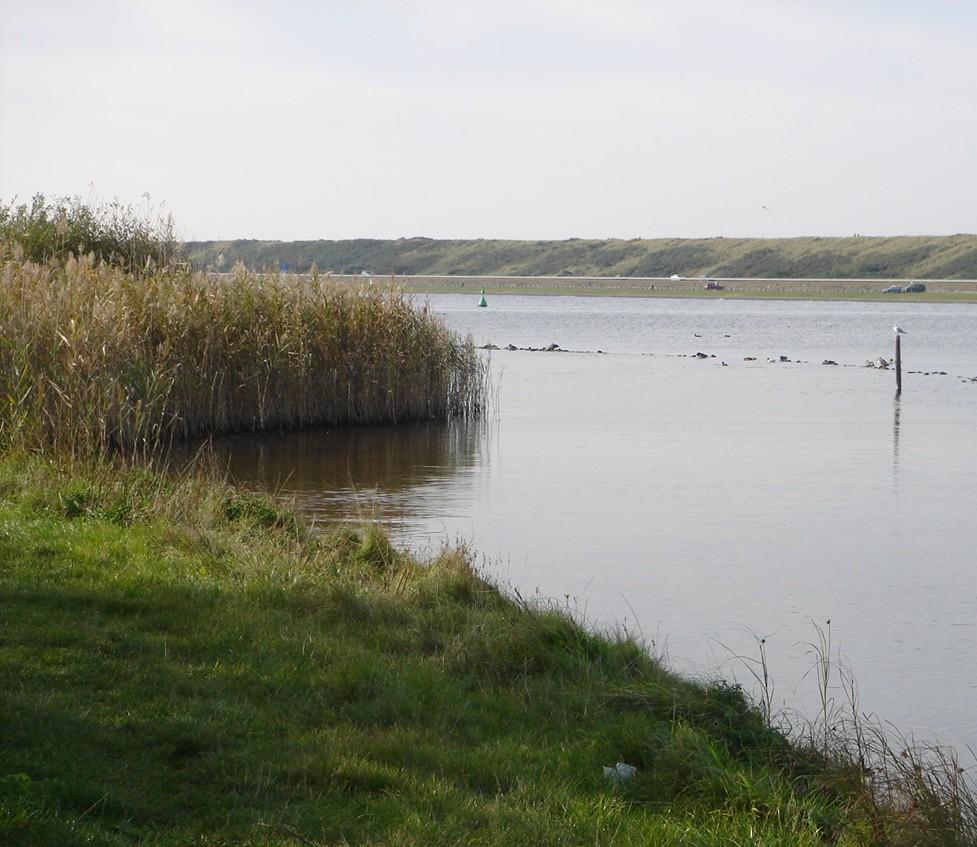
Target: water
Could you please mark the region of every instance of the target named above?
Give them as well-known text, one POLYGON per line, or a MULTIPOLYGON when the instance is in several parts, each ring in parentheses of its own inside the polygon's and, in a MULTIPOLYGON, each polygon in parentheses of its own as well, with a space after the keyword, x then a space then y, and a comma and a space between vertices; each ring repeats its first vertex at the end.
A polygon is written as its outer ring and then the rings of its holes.
POLYGON ((977 530, 977 383, 961 380, 977 376, 977 306, 495 296, 484 310, 469 296, 442 295, 428 300, 450 326, 482 343, 539 347, 557 342, 567 353, 493 351, 490 357, 498 391, 498 409, 480 426, 423 425, 227 439, 220 444, 237 479, 294 497, 300 510, 319 522, 352 516, 378 519, 403 544, 422 551, 459 538, 470 542, 496 580, 576 607, 596 626, 625 626, 667 654, 672 667, 691 674, 753 680, 733 654, 758 655, 754 635, 766 637, 779 705, 817 711, 809 643, 830 618, 830 634, 858 681, 862 707, 921 737, 977 747, 977 530), (864 367, 864 361, 892 355, 894 323, 903 326, 904 392, 894 398, 894 373, 864 367))

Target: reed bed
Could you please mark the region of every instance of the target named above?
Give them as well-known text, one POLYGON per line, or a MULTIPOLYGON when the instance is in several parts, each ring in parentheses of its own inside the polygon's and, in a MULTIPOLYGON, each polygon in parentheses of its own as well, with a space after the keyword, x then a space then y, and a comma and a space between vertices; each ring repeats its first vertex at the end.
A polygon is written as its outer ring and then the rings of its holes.
POLYGON ((455 336, 426 307, 418 308, 398 290, 370 286, 356 287, 313 276, 311 281, 273 275, 257 275, 238 268, 225 278, 163 270, 137 275, 88 257, 43 263, 26 262, 17 247, 0 249, 0 443, 47 448, 80 456, 108 452, 154 454, 171 441, 238 431, 478 416, 486 394, 487 369, 470 343, 455 336))

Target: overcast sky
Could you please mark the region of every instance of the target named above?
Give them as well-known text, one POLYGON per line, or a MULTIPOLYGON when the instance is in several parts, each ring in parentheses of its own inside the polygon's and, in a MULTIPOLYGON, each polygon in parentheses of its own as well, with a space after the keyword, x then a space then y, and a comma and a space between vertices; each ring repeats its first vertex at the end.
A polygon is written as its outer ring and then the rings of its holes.
POLYGON ((0 0, 0 199, 27 198, 37 192, 137 202, 146 191, 173 213, 184 238, 504 237, 513 238, 943 234, 977 231, 977 4, 968 2, 630 2, 626 0, 329 2, 174 2, 87 0, 0 0))

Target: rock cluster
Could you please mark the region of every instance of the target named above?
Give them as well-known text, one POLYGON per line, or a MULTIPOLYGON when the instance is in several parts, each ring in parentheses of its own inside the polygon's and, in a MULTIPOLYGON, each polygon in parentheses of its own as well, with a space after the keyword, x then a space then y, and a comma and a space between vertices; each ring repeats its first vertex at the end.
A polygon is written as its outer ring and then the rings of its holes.
MULTIPOLYGON (((580 353, 595 352, 603 355, 604 351, 600 350, 592 351, 566 350, 555 342, 543 347, 535 347, 531 346, 525 347, 518 347, 510 343, 506 345, 503 349, 507 351, 540 352, 553 352, 580 353)), ((498 350, 500 349, 496 344, 488 343, 479 347, 478 349, 489 350, 498 350)))

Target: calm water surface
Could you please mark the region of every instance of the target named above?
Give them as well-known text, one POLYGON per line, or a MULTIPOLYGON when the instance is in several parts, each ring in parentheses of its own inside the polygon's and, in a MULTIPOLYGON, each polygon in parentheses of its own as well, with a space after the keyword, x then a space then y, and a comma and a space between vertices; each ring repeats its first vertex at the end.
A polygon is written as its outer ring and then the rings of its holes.
POLYGON ((570 353, 492 352, 498 402, 490 420, 479 426, 425 425, 228 438, 218 445, 238 480, 293 496, 300 510, 319 521, 361 516, 382 521, 401 543, 423 551, 460 538, 470 542, 496 580, 577 606, 596 626, 627 626, 667 653, 672 666, 687 673, 751 679, 731 652, 756 655, 753 633, 766 637, 776 686, 775 701, 814 713, 812 623, 831 621, 832 639, 858 678, 862 707, 911 732, 959 745, 977 745, 977 383, 962 380, 977 376, 977 306, 965 305, 764 302, 495 296, 487 309, 477 309, 471 296, 442 295, 428 300, 448 325, 484 344, 540 347, 555 342, 570 353), (862 367, 866 360, 892 355, 894 322, 906 328, 903 353, 905 373, 903 396, 894 398, 894 373, 862 367))

